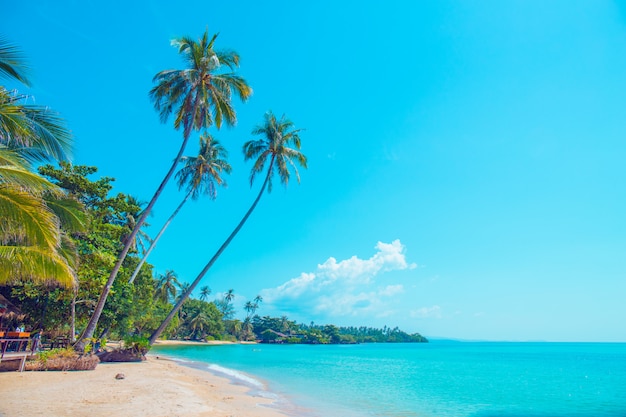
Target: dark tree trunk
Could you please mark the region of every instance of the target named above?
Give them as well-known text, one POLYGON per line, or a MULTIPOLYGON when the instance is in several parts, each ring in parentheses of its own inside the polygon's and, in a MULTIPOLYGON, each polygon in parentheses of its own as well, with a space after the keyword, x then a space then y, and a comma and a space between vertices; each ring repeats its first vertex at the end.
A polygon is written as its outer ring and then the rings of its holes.
POLYGON ((83 352, 88 339, 92 338, 105 305, 109 293, 126 256, 131 246, 133 241, 159 197, 174 172, 179 161, 183 154, 188 141, 188 136, 186 136, 172 165, 146 208, 143 212, 134 228, 126 241, 123 249, 119 255, 116 263, 103 289, 93 314, 85 329, 77 342, 74 346, 78 352, 83 352))
POLYGON ((272 157, 265 180, 259 193, 252 205, 243 218, 234 230, 206 265, 184 294, 182 294, 178 301, 166 318, 161 324, 158 329, 154 331, 149 340, 150 345, 153 345, 158 338, 168 325, 179 309, 202 279, 240 230, 256 207, 268 183, 271 176, 275 157, 273 155, 272 157))

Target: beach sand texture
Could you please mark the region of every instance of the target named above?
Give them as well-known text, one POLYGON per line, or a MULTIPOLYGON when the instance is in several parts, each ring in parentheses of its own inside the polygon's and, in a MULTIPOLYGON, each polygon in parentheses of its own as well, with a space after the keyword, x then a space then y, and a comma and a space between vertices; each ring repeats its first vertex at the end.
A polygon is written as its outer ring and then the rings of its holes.
POLYGON ((102 363, 93 371, 61 372, 0 372, 0 417, 27 416, 75 416, 108 417, 119 414, 132 416, 173 417, 179 416, 250 417, 286 417, 279 410, 267 407, 272 403, 271 399, 250 396, 246 387, 233 384, 227 379, 216 376, 208 372, 187 367, 166 359, 149 356, 147 361, 139 363, 102 363), (124 380, 114 378, 119 373, 125 374, 124 380))

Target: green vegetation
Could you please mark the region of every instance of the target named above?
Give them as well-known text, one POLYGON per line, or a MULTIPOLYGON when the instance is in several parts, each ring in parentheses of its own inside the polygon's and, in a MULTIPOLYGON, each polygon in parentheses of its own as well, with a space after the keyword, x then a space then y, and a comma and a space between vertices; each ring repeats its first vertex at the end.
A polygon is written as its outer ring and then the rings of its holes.
MULTIPOLYGON (((210 302, 211 288, 201 287, 199 300, 191 297, 193 291, 249 218, 265 192, 271 192, 274 176, 286 187, 293 174, 300 182, 297 166, 307 168, 307 159, 301 151, 300 131, 285 117, 278 118, 268 111, 262 124, 252 131, 254 138, 243 145, 243 159, 253 161, 250 177, 250 186, 258 175, 264 175, 264 180, 256 197, 240 222, 192 283, 181 283, 175 271, 158 274, 147 261, 148 255, 186 202, 206 195, 215 200, 218 186, 226 185, 223 176, 231 171, 225 148, 207 132, 209 127, 235 126, 236 115, 232 102, 233 94, 245 101, 253 91, 242 78, 233 72, 239 66, 239 56, 233 51, 222 52, 214 49, 215 35, 210 39, 206 31, 197 41, 186 37, 174 41, 187 67, 180 70, 165 70, 156 75, 150 97, 163 123, 174 117, 174 128, 183 134, 180 150, 152 199, 146 206, 130 194, 112 193, 114 177, 97 177, 97 167, 67 163, 72 138, 59 116, 47 108, 25 104, 26 97, 0 86, 0 268, 0 293, 19 306, 25 317, 2 323, 6 326, 24 325, 29 329, 44 330, 49 342, 60 336, 74 344, 75 351, 82 353, 103 347, 105 339, 124 340, 123 349, 135 356, 142 356, 160 335, 174 339, 203 340, 257 340, 270 343, 338 343, 426 341, 419 335, 409 335, 397 329, 346 328, 297 324, 284 317, 279 319, 255 315, 263 300, 258 296, 244 304, 244 320, 235 319, 234 293, 232 289, 210 302), (144 231, 146 219, 180 162, 182 166, 176 175, 179 188, 185 192, 182 201, 152 241, 144 231), (194 156, 183 156, 187 142, 194 132, 199 134, 200 152, 194 156)), ((16 49, 0 38, 0 76, 28 85, 27 69, 16 49)), ((41 369, 89 369, 95 362, 81 361, 72 349, 52 351, 41 356, 38 362, 41 369)))
POLYGON ((78 351, 84 349, 86 340, 93 336, 103 311, 110 291, 116 279, 133 241, 175 170, 182 157, 192 131, 205 131, 214 124, 219 129, 224 121, 232 127, 236 122, 236 114, 231 101, 234 92, 244 102, 253 92, 245 80, 231 71, 239 65, 239 55, 231 51, 222 52, 213 48, 217 34, 208 41, 208 30, 197 42, 190 38, 184 37, 173 41, 188 67, 181 70, 166 70, 157 74, 152 80, 157 84, 149 93, 162 122, 166 122, 176 107, 174 125, 175 129, 183 128, 183 142, 171 166, 148 205, 143 211, 132 229, 102 290, 95 309, 76 347, 78 351))
POLYGON ((366 327, 338 327, 334 325, 297 324, 286 317, 276 318, 267 316, 261 317, 255 316, 252 322, 254 331, 260 341, 266 343, 309 344, 343 344, 366 343, 416 343, 429 342, 426 338, 417 333, 413 334, 407 334, 396 327, 392 328, 385 327, 381 329, 366 327))

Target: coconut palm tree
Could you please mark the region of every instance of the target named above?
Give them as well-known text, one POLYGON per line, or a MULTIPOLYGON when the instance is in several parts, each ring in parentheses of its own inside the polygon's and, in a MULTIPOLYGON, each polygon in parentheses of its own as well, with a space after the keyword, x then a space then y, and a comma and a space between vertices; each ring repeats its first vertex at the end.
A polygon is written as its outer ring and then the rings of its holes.
POLYGON ((120 253, 117 261, 103 289, 93 314, 75 348, 79 351, 84 350, 87 339, 92 337, 113 283, 130 248, 130 244, 141 227, 174 172, 176 167, 184 152, 190 135, 193 130, 205 130, 214 124, 219 130, 223 121, 230 125, 236 124, 236 115, 232 102, 233 92, 244 102, 252 94, 252 90, 244 79, 232 72, 239 64, 239 55, 232 51, 221 51, 213 49, 217 34, 209 40, 207 30, 197 42, 189 37, 178 38, 172 42, 187 65, 186 69, 160 71, 152 80, 157 84, 149 93, 162 122, 166 123, 171 114, 175 111, 174 129, 183 129, 183 142, 169 170, 137 223, 126 244, 120 253))
POLYGON ((190 287, 190 283, 185 282, 180 284, 180 292, 178 296, 175 301, 177 302, 181 299, 183 294, 188 291, 189 287, 190 287))
POLYGON ((175 299, 178 292, 180 285, 177 274, 172 270, 166 270, 165 274, 161 274, 156 285, 155 292, 154 296, 156 300, 160 300, 164 303, 167 303, 175 299))
POLYGON ((162 121, 166 121, 173 112, 175 113, 174 127, 179 130, 182 126, 184 137, 188 137, 192 130, 203 130, 214 124, 219 129, 224 121, 229 125, 236 124, 236 115, 232 102, 233 93, 237 94, 243 102, 252 94, 252 90, 243 78, 230 71, 239 66, 240 57, 235 51, 219 51, 214 49, 214 44, 218 34, 214 34, 209 41, 208 29, 198 41, 185 37, 175 40, 171 43, 177 47, 188 67, 182 70, 166 70, 157 74, 153 80, 157 85, 149 92, 155 108, 160 114, 162 121))
MULTIPOLYGON (((31 280, 39 282, 54 281, 65 286, 76 285, 72 262, 72 252, 63 233, 62 226, 81 228, 85 222, 77 202, 68 200, 57 187, 32 171, 29 161, 54 158, 58 160, 66 159, 71 146, 71 135, 58 115, 45 107, 26 104, 28 96, 9 91, 0 85, 0 211, 2 215, 0 222, 0 285, 19 280, 31 280)), ((18 50, 0 37, 0 77, 30 85, 27 76, 28 69, 18 50)))
POLYGON ((254 301, 249 301, 245 303, 244 308, 248 314, 247 315, 247 319, 251 319, 251 318, 259 307, 259 305, 262 301, 262 296, 258 295, 252 300, 254 301))
POLYGON ((74 272, 61 252, 61 231, 59 219, 46 203, 43 193, 51 191, 60 192, 55 186, 30 170, 26 161, 14 152, 0 147, 0 210, 3 214, 0 223, 0 285, 27 279, 42 282, 55 279, 62 285, 71 286, 75 284, 74 272))
MULTIPOLYGON (((0 145, 12 149, 18 149, 23 157, 40 161, 49 159, 66 160, 71 149, 72 138, 71 134, 58 114, 46 107, 28 104, 31 97, 15 91, 9 91, 0 85, 0 145)), ((23 60, 19 50, 4 39, 0 37, 0 77, 19 82, 30 87, 30 82, 27 77, 28 67, 23 60)))
POLYGON ((192 337, 196 339, 200 339, 204 337, 206 333, 205 331, 210 327, 210 320, 204 312, 197 312, 197 314, 190 320, 189 325, 192 332, 192 337))
MULTIPOLYGON (((141 206, 145 205, 145 203, 130 195, 122 195, 118 196, 124 199, 124 218, 119 220, 115 223, 123 227, 123 232, 121 238, 122 243, 126 243, 127 239, 130 239, 131 234, 137 223, 137 219, 142 216, 142 211, 141 206)), ((134 252, 145 254, 147 251, 146 247, 152 244, 152 240, 147 233, 140 229, 134 236, 134 237, 130 242, 130 249, 134 252)), ((149 226, 145 221, 142 228, 149 226)))
POLYGON ((211 291, 210 287, 206 286, 203 286, 201 289, 199 300, 206 301, 211 293, 211 291))
POLYGON ((197 200, 201 194, 208 195, 211 199, 215 199, 217 195, 217 185, 227 185, 221 176, 221 172, 230 173, 232 169, 230 165, 226 160, 228 154, 225 148, 220 144, 218 140, 213 139, 209 134, 200 136, 200 149, 198 155, 194 157, 185 156, 180 159, 185 165, 176 175, 178 182, 179 189, 187 187, 187 193, 181 202, 168 219, 151 243, 128 282, 132 283, 150 254, 167 228, 185 204, 190 199, 197 200))
POLYGON ((261 139, 251 140, 245 143, 243 148, 245 160, 257 158, 251 171, 250 182, 252 186, 255 176, 263 171, 267 163, 268 165, 266 176, 259 193, 252 205, 238 225, 195 279, 187 292, 183 293, 180 300, 174 307, 160 326, 150 337, 150 343, 153 344, 174 316, 185 300, 191 293, 243 226, 257 205, 266 188, 271 192, 272 186, 272 178, 275 173, 286 187, 290 178, 290 168, 292 168, 298 182, 301 180, 295 163, 307 168, 307 158, 299 151, 301 144, 299 135, 300 129, 294 129, 294 124, 283 116, 279 121, 270 111, 265 116, 264 123, 252 130, 254 135, 260 135, 261 139))
POLYGON ((0 144, 8 148, 19 150, 22 156, 34 161, 57 160, 67 160, 71 149, 72 137, 58 114, 46 107, 26 103, 30 97, 16 92, 7 91, 4 87, 0 87, 0 144))
POLYGON ((232 301, 235 297, 234 290, 230 288, 223 296, 223 297, 215 301, 216 306, 222 314, 224 320, 227 321, 231 319, 234 315, 234 306, 232 305, 232 301))

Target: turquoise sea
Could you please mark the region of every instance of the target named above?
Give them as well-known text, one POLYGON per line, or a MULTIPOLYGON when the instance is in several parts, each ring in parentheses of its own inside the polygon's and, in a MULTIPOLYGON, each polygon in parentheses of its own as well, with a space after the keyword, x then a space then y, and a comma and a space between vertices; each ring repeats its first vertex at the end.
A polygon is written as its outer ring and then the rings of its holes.
POLYGON ((626 343, 519 343, 434 341, 427 344, 294 345, 263 345, 156 346, 151 353, 158 355, 166 355, 231 378, 238 383, 248 385, 254 394, 277 398, 277 405, 295 416, 320 416, 364 417, 368 416, 445 417, 626 417, 626 343))

